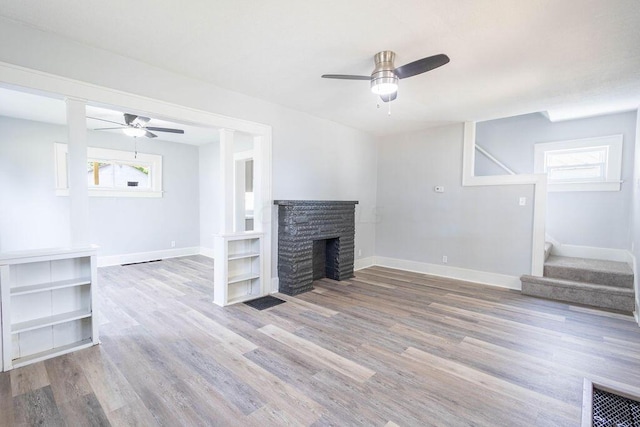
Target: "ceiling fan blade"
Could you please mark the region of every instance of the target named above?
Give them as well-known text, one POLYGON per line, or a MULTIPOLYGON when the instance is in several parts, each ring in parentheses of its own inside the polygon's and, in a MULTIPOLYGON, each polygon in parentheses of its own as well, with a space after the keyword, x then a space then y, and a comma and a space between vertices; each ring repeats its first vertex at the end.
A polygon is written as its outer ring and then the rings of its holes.
POLYGON ((138 116, 132 114, 126 113, 124 113, 124 118, 125 122, 127 125, 131 125, 132 123, 138 116))
POLYGON ((395 74, 401 79, 414 76, 434 69, 447 64, 450 60, 448 56, 444 54, 438 54, 409 63, 399 67, 394 70, 395 74))
POLYGON ((146 131, 145 136, 149 138, 155 138, 158 136, 148 131, 146 131))
POLYGON ((145 129, 152 131, 168 132, 173 133, 180 134, 184 134, 184 130, 180 129, 167 128, 155 127, 145 127, 145 129))
POLYGON ((397 91, 387 95, 380 95, 380 99, 384 102, 389 102, 395 100, 397 97, 397 91))
POLYGON ((132 123, 135 125, 138 125, 142 127, 146 127, 145 126, 150 120, 150 118, 141 116, 137 116, 132 123))
POLYGON ((368 76, 351 75, 337 74, 325 74, 320 77, 324 78, 335 79, 356 80, 365 80, 370 81, 372 77, 368 76))
POLYGON ((129 127, 130 126, 121 126, 119 127, 114 127, 100 128, 96 128, 92 130, 110 130, 121 129, 125 129, 129 127))
POLYGON ((92 119, 102 121, 111 123, 116 124, 123 126, 124 126, 124 124, 110 120, 99 118, 95 117, 87 116, 88 119, 92 119))

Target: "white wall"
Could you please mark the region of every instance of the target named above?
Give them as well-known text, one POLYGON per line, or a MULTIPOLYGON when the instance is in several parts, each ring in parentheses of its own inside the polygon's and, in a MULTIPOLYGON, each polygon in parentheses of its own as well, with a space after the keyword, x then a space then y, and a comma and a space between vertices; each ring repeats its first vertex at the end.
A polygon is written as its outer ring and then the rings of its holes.
POLYGON ((379 143, 376 244, 376 256, 386 257, 442 266, 442 255, 448 256, 448 266, 512 276, 529 274, 531 267, 531 251, 533 216, 532 205, 533 185, 472 187, 461 187, 462 169, 463 124, 443 127, 380 139, 379 143), (518 205, 518 200, 523 195, 530 202, 524 207, 518 205), (434 193, 434 186, 444 186, 445 193, 434 193))
MULTIPOLYGON (((548 142, 619 134, 623 134, 623 154, 622 177, 624 182, 619 192, 552 192, 548 193, 546 223, 547 233, 562 244, 618 249, 629 249, 631 228, 630 205, 633 188, 633 164, 636 129, 636 112, 623 113, 559 122, 551 122, 541 114, 532 114, 478 123, 476 129, 476 142, 517 173, 532 173, 534 146, 535 142, 548 142)), ((476 153, 476 175, 504 174, 502 170, 497 169, 486 160, 482 154, 476 153)))
POLYGON ((16 119, 0 116, 0 252, 66 246, 70 244, 69 225, 69 197, 55 197, 54 142, 65 142, 67 138, 67 131, 65 127, 30 121, 16 119))
MULTIPOLYGON (((123 91, 215 113, 270 125, 273 130, 273 198, 278 199, 314 199, 359 200, 356 230, 356 249, 362 251, 362 258, 372 256, 374 251, 375 231, 373 220, 376 192, 376 146, 372 137, 341 125, 195 80, 182 77, 139 62, 90 47, 0 18, 0 61, 18 65, 123 91), (21 40, 20 44, 8 42, 12 40, 21 40)), ((209 231, 201 228, 200 241, 207 241, 209 231)))

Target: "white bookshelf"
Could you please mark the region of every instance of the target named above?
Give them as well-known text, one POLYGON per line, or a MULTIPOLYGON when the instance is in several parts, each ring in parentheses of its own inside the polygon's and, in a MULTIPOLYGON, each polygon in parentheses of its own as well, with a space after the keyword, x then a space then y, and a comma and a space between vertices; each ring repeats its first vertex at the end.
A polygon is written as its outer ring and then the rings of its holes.
POLYGON ((0 350, 2 357, 2 370, 5 371, 98 344, 98 323, 94 320, 95 308, 95 290, 97 285, 96 252, 95 247, 12 252, 0 254, 0 284, 2 331, 0 350))
POLYGON ((214 241, 215 258, 214 279, 214 303, 221 306, 233 304, 264 296, 264 272, 262 259, 263 243, 263 233, 246 232, 237 234, 223 235, 216 235, 214 241))

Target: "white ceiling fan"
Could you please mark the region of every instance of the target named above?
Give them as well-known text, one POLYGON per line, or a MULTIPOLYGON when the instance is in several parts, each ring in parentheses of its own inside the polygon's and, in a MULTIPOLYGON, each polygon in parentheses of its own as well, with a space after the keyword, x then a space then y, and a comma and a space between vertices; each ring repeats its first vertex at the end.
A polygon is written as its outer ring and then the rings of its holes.
POLYGON ((166 132, 180 134, 184 134, 184 130, 180 129, 147 126, 147 125, 151 119, 150 118, 127 113, 124 113, 124 123, 120 123, 105 119, 94 117, 88 117, 88 118, 121 125, 117 127, 97 128, 93 130, 102 130, 121 129, 126 135, 134 137, 140 137, 144 136, 150 138, 154 138, 158 136, 150 131, 159 132, 166 132))

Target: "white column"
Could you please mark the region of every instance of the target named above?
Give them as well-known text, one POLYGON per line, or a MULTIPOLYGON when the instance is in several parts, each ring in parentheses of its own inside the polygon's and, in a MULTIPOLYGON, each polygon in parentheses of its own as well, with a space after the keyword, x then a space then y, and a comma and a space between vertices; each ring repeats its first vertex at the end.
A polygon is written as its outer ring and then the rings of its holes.
POLYGON ((72 246, 83 246, 89 244, 89 220, 88 197, 87 162, 86 102, 82 100, 67 98, 66 104, 68 135, 69 204, 70 218, 70 241, 72 246))
POLYGON ((233 232, 233 221, 234 173, 234 130, 222 129, 219 131, 220 137, 220 170, 219 193, 221 197, 219 201, 219 226, 220 234, 225 234, 233 232))
POLYGON ((246 213, 245 204, 245 193, 246 185, 245 181, 246 167, 246 159, 236 159, 234 155, 234 201, 233 205, 234 215, 234 223, 233 227, 234 231, 239 232, 246 231, 245 222, 246 213))

